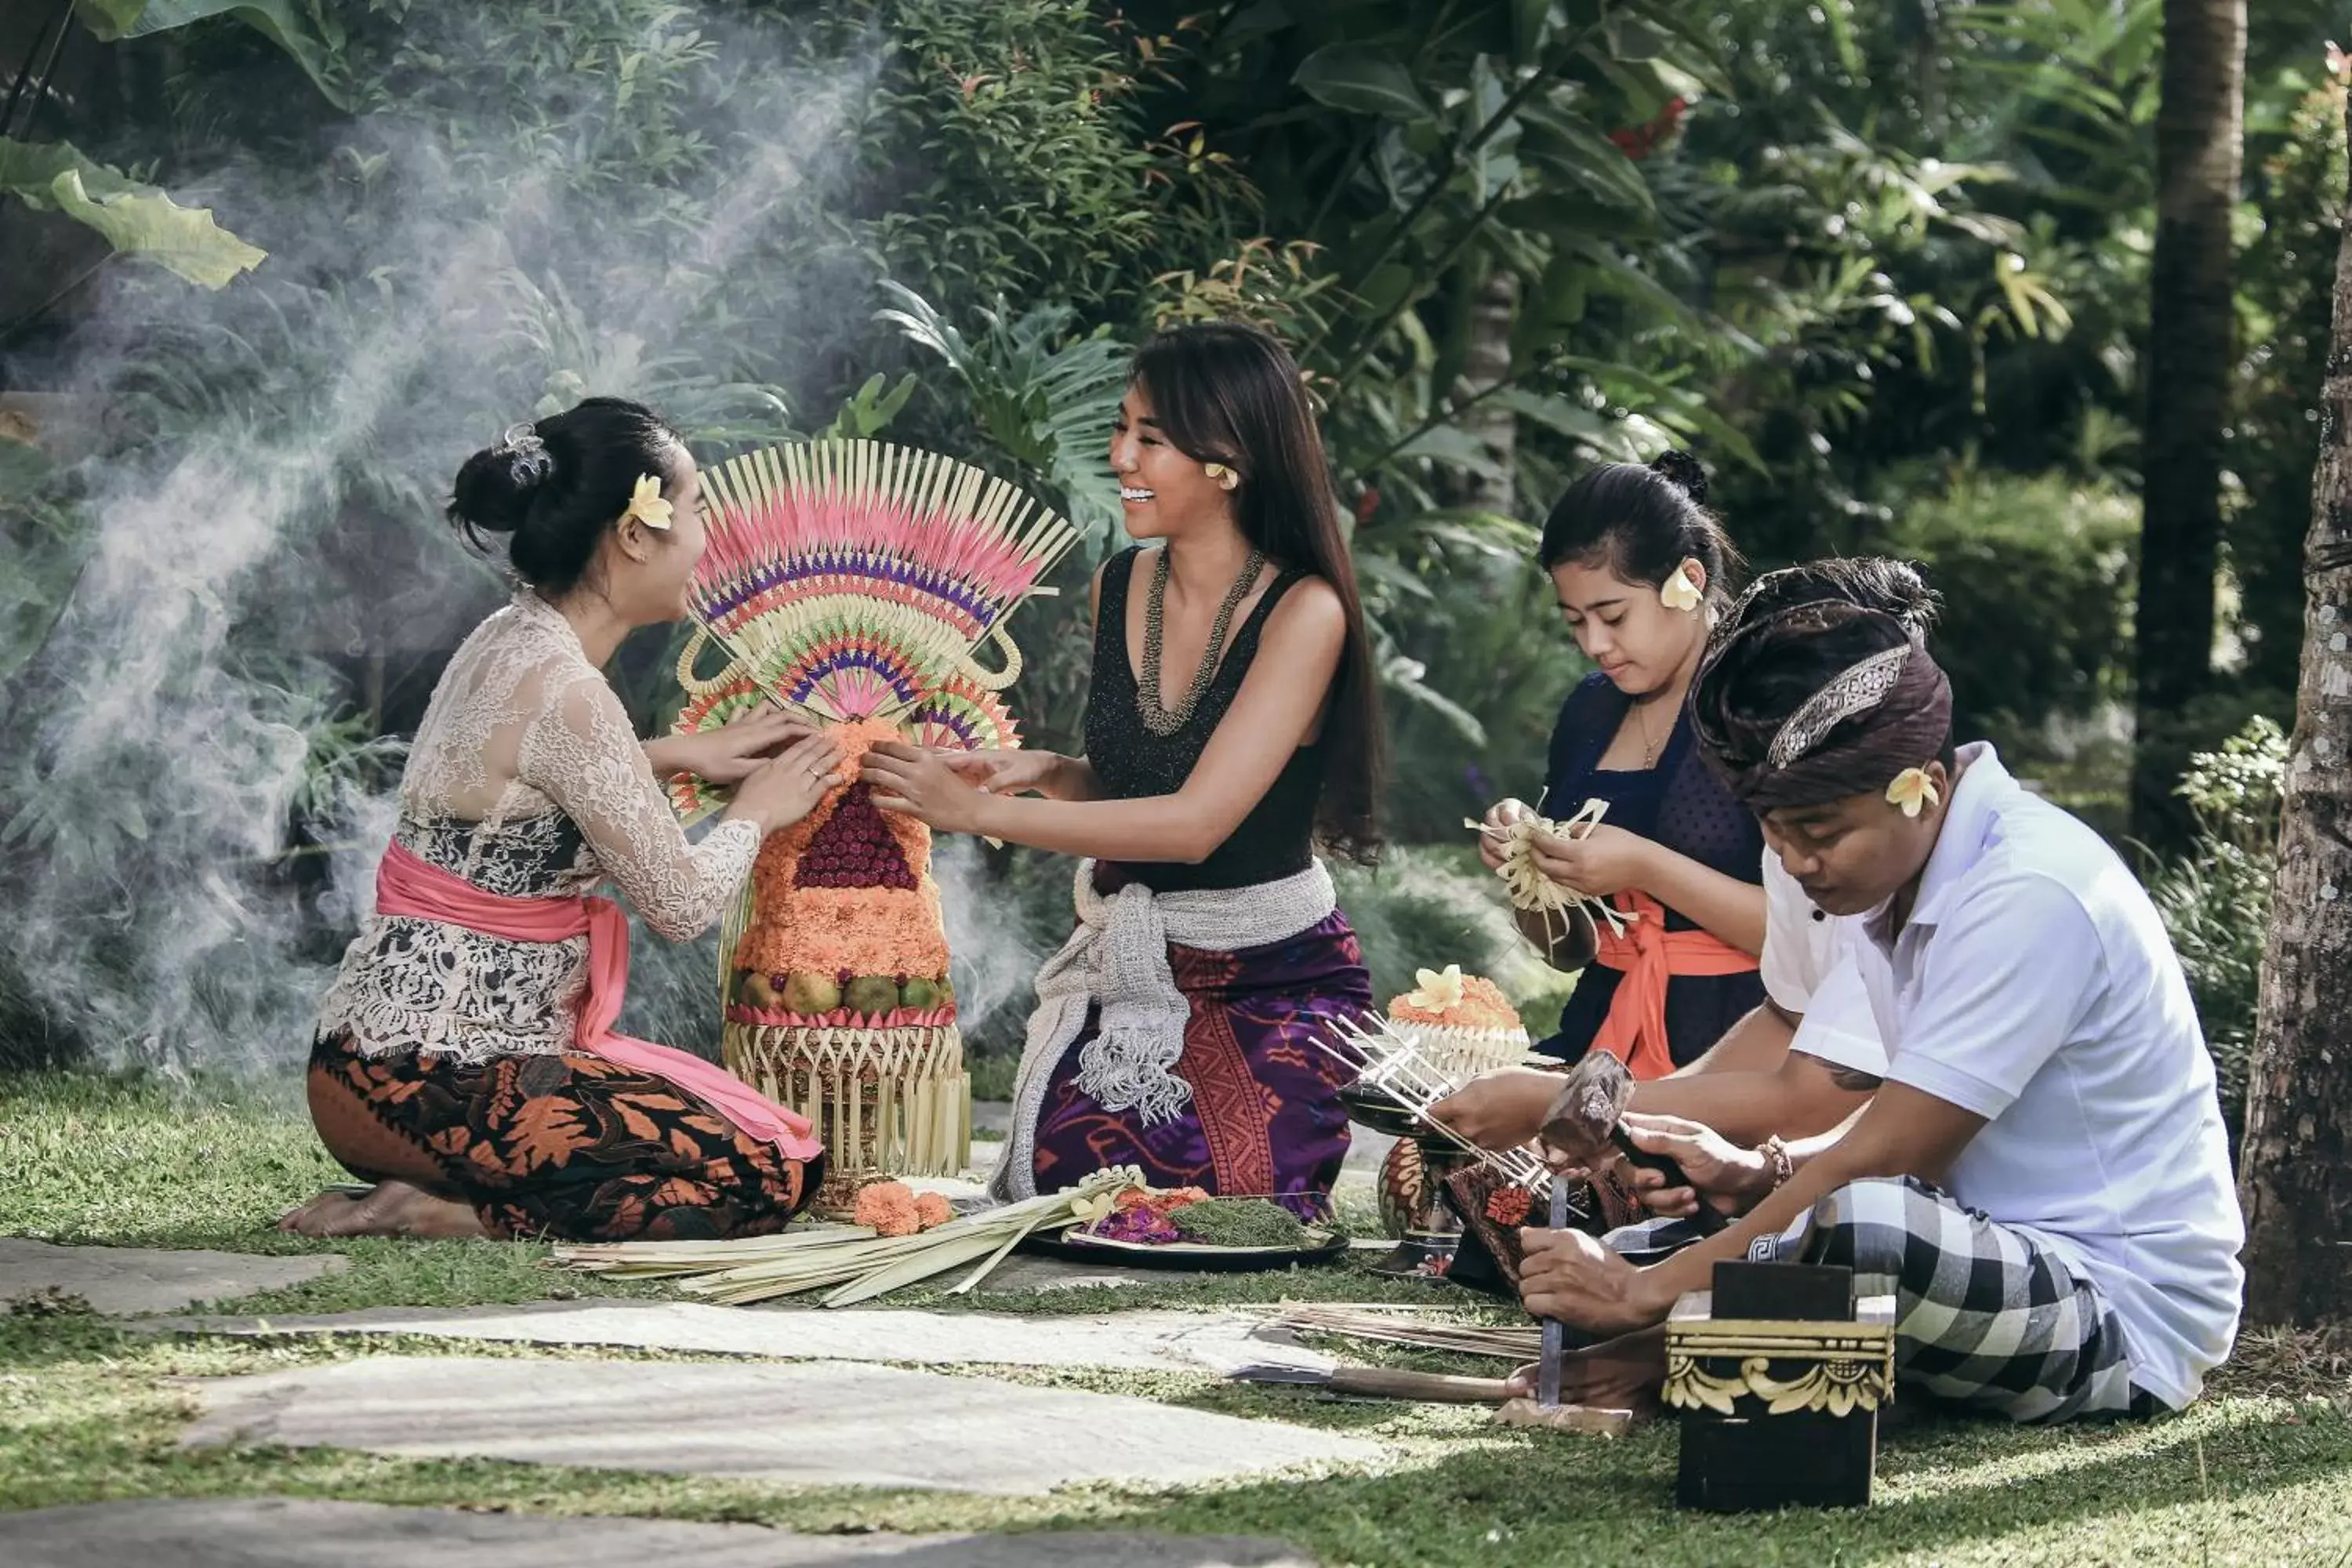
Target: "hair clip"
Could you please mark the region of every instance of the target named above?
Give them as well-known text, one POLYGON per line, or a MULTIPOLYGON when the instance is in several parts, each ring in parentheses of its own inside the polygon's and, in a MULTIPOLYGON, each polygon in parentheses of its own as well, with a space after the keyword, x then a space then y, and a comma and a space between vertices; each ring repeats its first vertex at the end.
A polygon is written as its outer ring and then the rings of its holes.
POLYGON ((672 504, 661 495, 661 480, 655 475, 643 475, 635 482, 630 500, 620 520, 624 523, 633 518, 647 528, 667 533, 674 523, 672 504))
POLYGON ((1230 492, 1237 488, 1240 477, 1227 465, 1213 462, 1204 465, 1204 474, 1223 489, 1230 492))
POLYGON ((1940 795, 1935 783, 1924 768, 1915 766, 1899 773, 1887 787, 1885 796, 1888 803, 1898 807, 1907 818, 1916 819, 1924 806, 1932 807, 1939 805, 1940 795))
POLYGON ((1664 584, 1660 591, 1660 601, 1668 609, 1686 612, 1697 609, 1703 601, 1703 595, 1691 574, 1691 562, 1685 560, 1664 584))

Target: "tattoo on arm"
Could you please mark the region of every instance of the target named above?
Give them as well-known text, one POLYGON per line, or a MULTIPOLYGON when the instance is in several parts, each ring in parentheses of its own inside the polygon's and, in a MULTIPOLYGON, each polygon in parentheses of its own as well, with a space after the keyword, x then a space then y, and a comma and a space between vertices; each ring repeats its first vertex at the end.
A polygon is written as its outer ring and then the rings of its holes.
POLYGON ((1873 1093, 1883 1086, 1883 1078, 1804 1052, 1793 1053, 1819 1065, 1836 1087, 1852 1093, 1873 1093))

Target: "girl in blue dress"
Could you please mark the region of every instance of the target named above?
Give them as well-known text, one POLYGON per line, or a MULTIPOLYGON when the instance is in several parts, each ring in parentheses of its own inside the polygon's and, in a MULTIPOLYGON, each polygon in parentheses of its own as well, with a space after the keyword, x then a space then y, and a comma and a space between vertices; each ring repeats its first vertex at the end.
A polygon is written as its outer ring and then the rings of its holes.
MULTIPOLYGON (((1567 697, 1550 744, 1541 815, 1564 822, 1594 799, 1608 804, 1601 824, 1574 840, 1549 834, 1536 840, 1536 865, 1560 886, 1609 903, 1629 921, 1621 934, 1580 914, 1556 941, 1530 916, 1521 921, 1559 968, 1582 970, 1555 1032, 1538 1048, 1568 1063, 1598 1047, 1622 1058, 1640 1079, 1656 1078, 1696 1061, 1764 999, 1756 966, 1765 926, 1759 828, 1707 767, 1693 741, 1686 698, 1713 621, 1740 560, 1717 521, 1705 509, 1705 469, 1685 453, 1669 452, 1649 466, 1607 464, 1583 476, 1553 508, 1542 533, 1539 561, 1553 580, 1570 634, 1598 669, 1567 697)), ((1486 817, 1496 829, 1534 813, 1523 801, 1504 800, 1486 817)), ((1489 867, 1500 865, 1494 834, 1482 840, 1489 867)))

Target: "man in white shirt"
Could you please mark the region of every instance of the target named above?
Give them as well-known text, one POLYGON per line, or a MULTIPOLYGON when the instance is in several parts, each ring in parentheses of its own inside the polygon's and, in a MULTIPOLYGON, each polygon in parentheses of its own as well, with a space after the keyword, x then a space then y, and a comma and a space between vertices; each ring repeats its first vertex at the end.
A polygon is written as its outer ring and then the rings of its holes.
POLYGON ((1521 1288, 1529 1310, 1605 1334, 1654 1324, 1723 1258, 1790 1256, 1853 1266, 1860 1289, 1897 1295, 1897 1375, 1931 1394, 2035 1421, 2185 1406, 2229 1351, 2239 1316, 2242 1230, 2208 1058, 2182 973, 2151 903, 2118 858, 2084 825, 2021 789, 1989 746, 1951 751, 1949 684, 1900 620, 1840 601, 1750 611, 1769 577, 1724 623, 1694 690, 1699 737, 1811 906, 1841 931, 1888 1056, 1884 1086, 1844 1131, 1758 1157, 1697 1128, 1665 1141, 1701 1189, 1755 1206, 1721 1234, 1645 1268, 1580 1233, 1529 1231, 1521 1288))

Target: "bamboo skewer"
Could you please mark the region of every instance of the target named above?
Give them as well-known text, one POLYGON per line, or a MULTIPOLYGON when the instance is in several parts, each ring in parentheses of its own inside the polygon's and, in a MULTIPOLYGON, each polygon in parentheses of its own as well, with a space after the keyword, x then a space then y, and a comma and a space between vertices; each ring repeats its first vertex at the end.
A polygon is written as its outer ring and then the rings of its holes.
POLYGON ((1369 1025, 1340 1019, 1314 1038, 1323 1049, 1357 1071, 1359 1084, 1385 1092, 1426 1126, 1535 1197, 1547 1198, 1553 1178, 1541 1158, 1527 1147, 1497 1152, 1480 1147, 1431 1114, 1431 1108, 1463 1087, 1428 1064, 1416 1037, 1384 1018, 1373 1017, 1369 1025))
POLYGON ((1531 1327, 1494 1327, 1425 1321, 1418 1315, 1425 1309, 1371 1305, 1326 1305, 1297 1304, 1286 1306, 1273 1321, 1278 1327, 1416 1348, 1496 1358, 1523 1363, 1536 1359, 1541 1351, 1540 1331, 1531 1327))

